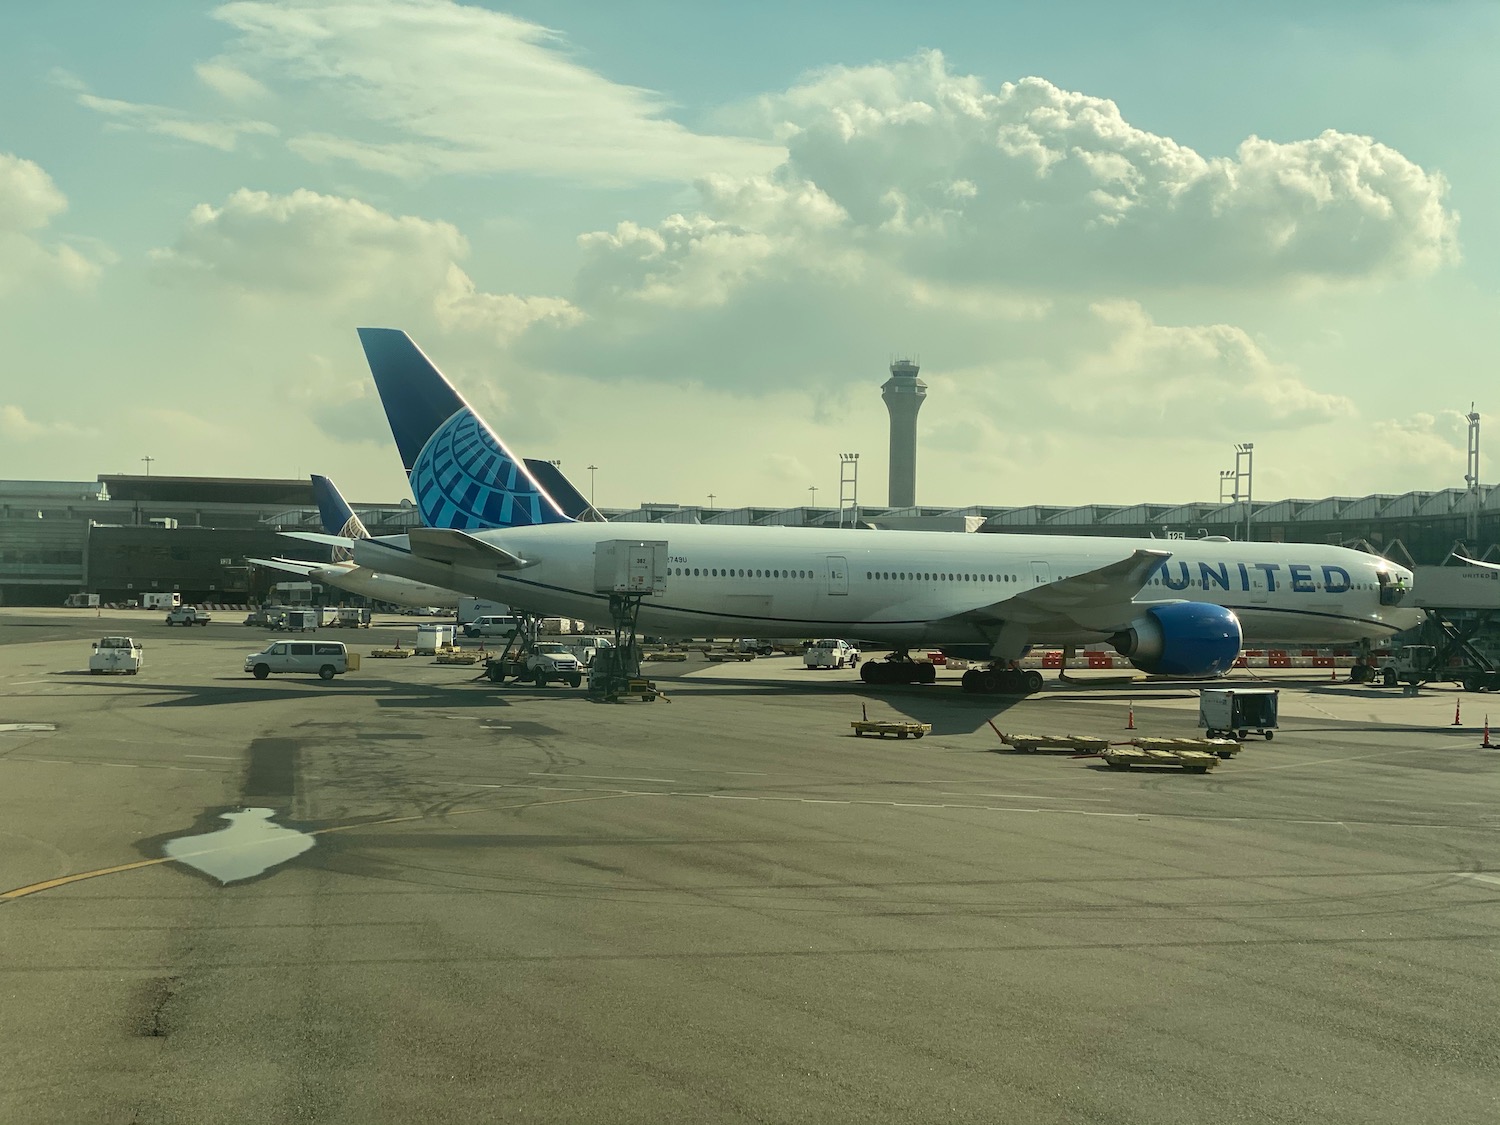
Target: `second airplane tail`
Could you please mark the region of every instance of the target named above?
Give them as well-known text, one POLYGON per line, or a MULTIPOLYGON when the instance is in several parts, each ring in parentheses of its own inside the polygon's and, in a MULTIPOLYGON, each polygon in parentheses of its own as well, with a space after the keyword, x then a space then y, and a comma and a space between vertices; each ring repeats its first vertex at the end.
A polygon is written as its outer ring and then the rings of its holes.
POLYGON ((330 479, 314 473, 311 478, 315 500, 318 506, 323 527, 326 533, 352 539, 369 538, 368 530, 339 492, 330 479))
POLYGON ((511 452, 402 330, 360 327, 359 335, 424 523, 433 528, 471 530, 572 522, 522 461, 511 452))

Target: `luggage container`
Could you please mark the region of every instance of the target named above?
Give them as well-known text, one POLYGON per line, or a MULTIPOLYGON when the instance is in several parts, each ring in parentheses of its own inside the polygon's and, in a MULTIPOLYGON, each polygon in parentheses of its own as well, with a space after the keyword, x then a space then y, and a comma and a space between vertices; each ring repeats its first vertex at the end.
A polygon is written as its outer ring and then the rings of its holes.
POLYGON ((1243 742, 1252 730, 1269 741, 1273 738, 1278 722, 1279 689, 1258 687, 1238 687, 1234 688, 1200 689, 1199 727, 1205 727, 1209 738, 1230 738, 1243 742))

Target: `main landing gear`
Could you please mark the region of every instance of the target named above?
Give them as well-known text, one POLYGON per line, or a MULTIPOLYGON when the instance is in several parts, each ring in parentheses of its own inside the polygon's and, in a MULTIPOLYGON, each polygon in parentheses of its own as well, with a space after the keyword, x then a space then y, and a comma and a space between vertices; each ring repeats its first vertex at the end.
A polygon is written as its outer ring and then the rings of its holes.
POLYGON ((1030 694, 1041 690, 1044 685, 1043 678, 1039 671, 997 666, 986 669, 971 669, 965 672, 961 679, 962 691, 969 694, 995 694, 1018 695, 1030 694))
POLYGON ((932 684, 936 682, 936 667, 929 662, 912 661, 905 651, 896 651, 884 661, 868 660, 861 666, 860 675, 863 682, 872 685, 909 684, 932 684))

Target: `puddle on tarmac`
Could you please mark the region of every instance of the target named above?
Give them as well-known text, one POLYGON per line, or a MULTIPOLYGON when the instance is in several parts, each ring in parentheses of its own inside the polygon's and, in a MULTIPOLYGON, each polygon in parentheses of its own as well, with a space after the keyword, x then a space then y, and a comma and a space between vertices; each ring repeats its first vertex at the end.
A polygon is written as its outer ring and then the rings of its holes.
POLYGON ((224 884, 251 878, 300 855, 314 846, 314 838, 302 832, 271 823, 275 810, 267 808, 247 808, 220 815, 229 825, 214 832, 180 837, 167 842, 163 850, 168 857, 204 873, 224 884))

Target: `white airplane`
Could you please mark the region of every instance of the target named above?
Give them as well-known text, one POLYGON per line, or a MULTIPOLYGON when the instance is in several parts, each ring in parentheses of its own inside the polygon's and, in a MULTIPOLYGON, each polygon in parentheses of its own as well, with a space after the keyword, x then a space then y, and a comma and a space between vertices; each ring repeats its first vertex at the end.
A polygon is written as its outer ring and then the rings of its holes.
MULTIPOLYGON (((994 662, 963 677, 966 692, 1013 692, 1039 689, 1042 677, 1013 667, 1030 645, 1108 642, 1145 672, 1184 677, 1214 676, 1229 670, 1244 643, 1357 644, 1386 638, 1421 621, 1421 611, 1400 607, 1412 573, 1378 556, 1336 546, 1199 540, 675 525, 653 526, 639 541, 666 542, 668 572, 663 592, 643 599, 637 624, 645 632, 682 636, 724 634, 780 639, 839 634, 891 645, 892 658, 863 668, 866 682, 920 682, 931 679, 932 665, 907 658, 914 649, 994 662)), ((627 540, 623 526, 572 521, 403 331, 363 328, 358 331, 397 441, 408 464, 411 489, 427 526, 402 536, 357 539, 352 548, 360 565, 506 603, 522 611, 607 621, 611 596, 595 583, 596 548, 627 540)))
MULTIPOLYGON (((368 531, 329 478, 314 474, 312 479, 314 494, 325 530, 339 539, 331 563, 316 563, 279 557, 249 561, 379 601, 411 607, 457 608, 460 595, 455 591, 375 569, 358 565, 352 560, 349 542, 369 537, 368 531)), ((327 542, 328 536, 314 536, 315 541, 327 542)))

